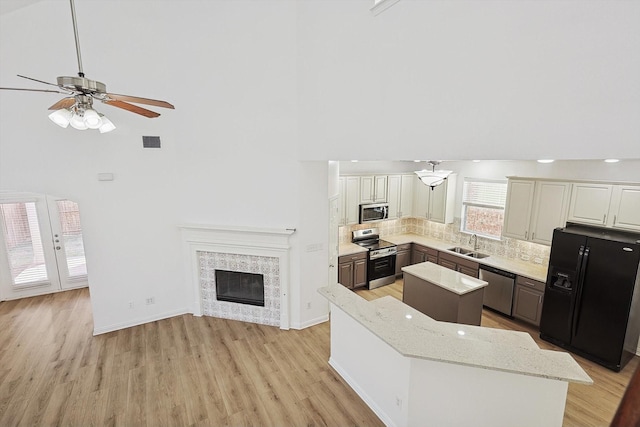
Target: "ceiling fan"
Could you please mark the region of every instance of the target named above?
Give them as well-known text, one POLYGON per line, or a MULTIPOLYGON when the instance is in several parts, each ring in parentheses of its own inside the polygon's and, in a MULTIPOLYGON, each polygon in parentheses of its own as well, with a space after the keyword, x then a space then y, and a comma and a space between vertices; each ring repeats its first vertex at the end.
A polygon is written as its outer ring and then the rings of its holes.
POLYGON ((108 118, 93 109, 94 100, 150 118, 159 117, 159 113, 132 104, 132 103, 174 109, 173 105, 165 101, 126 95, 120 95, 107 92, 105 83, 86 78, 83 71, 77 26, 74 0, 70 0, 70 5, 75 39, 77 59, 79 68, 78 76, 63 76, 57 77, 57 84, 47 82, 33 78, 20 75, 18 77, 57 87, 59 90, 16 88, 0 87, 0 90, 12 90, 57 93, 68 95, 48 108, 55 111, 48 116, 53 122, 64 128, 70 125, 77 130, 97 129, 102 133, 108 132, 116 128, 108 118))

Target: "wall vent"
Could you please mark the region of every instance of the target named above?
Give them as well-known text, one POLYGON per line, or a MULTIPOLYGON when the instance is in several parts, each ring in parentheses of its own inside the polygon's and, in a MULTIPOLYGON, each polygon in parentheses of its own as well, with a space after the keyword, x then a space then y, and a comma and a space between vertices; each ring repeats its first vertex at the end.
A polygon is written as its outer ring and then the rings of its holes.
POLYGON ((158 136, 143 136, 143 148, 161 148, 161 144, 160 137, 158 136))

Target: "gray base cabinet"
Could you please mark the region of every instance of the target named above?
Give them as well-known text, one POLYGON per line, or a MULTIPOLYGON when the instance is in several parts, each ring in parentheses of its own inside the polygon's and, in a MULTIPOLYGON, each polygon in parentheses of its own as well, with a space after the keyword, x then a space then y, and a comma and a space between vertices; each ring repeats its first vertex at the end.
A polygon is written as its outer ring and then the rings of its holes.
POLYGON ((465 259, 458 256, 454 255, 444 252, 439 252, 437 263, 442 266, 461 273, 477 278, 479 277, 479 264, 475 262, 470 259, 465 259))
POLYGON ((514 297, 513 314, 514 317, 537 326, 539 326, 544 296, 545 283, 533 280, 522 276, 518 276, 516 282, 514 297))
POLYGON ((405 244, 397 245, 396 266, 395 272, 396 276, 401 275, 402 273, 402 268, 411 264, 411 254, 412 248, 411 250, 412 244, 410 243, 405 244))
POLYGON ((416 264, 428 261, 429 262, 438 263, 438 251, 435 249, 420 245, 414 243, 412 247, 411 254, 411 265, 416 264))
POLYGON ((353 289, 359 287, 366 286, 367 282, 367 252, 339 257, 338 262, 338 282, 349 289, 353 289))
POLYGON ((405 272, 404 277, 403 302, 419 311, 436 320, 464 324, 480 326, 481 320, 484 291, 484 287, 461 295, 441 287, 428 281, 405 272))

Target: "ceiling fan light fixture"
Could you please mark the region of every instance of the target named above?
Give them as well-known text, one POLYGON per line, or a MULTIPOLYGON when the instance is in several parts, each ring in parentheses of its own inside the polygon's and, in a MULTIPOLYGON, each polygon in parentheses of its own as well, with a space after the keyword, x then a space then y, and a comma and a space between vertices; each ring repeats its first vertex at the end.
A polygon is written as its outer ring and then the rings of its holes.
POLYGON ((59 126, 63 128, 67 128, 73 115, 73 114, 69 109, 63 108, 53 112, 48 116, 50 120, 59 126))
POLYGON ((77 130, 84 130, 88 129, 88 127, 84 120, 82 115, 76 112, 77 113, 74 113, 70 120, 70 123, 71 127, 77 130))
POLYGON ((99 128, 98 129, 100 133, 105 133, 110 132, 116 128, 115 126, 108 118, 101 114, 99 114, 99 115, 101 119, 101 124, 99 128))
POLYGON ((84 122, 89 129, 99 129, 102 124, 102 119, 96 111, 92 109, 85 109, 83 117, 84 122))

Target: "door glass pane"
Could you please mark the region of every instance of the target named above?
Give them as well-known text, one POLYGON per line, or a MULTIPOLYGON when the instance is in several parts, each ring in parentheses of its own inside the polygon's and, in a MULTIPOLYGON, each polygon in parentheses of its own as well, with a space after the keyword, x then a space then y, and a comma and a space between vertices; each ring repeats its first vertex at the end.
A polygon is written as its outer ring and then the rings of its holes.
POLYGON ((57 205, 62 233, 62 240, 65 250, 68 270, 70 278, 86 276, 87 274, 80 219, 79 211, 77 203, 67 200, 58 200, 57 205))
POLYGON ((10 266, 11 277, 14 285, 21 286, 48 281, 48 277, 45 262, 42 242, 35 203, 30 201, 25 203, 12 203, 0 204, 0 212, 2 216, 3 233, 10 266))

